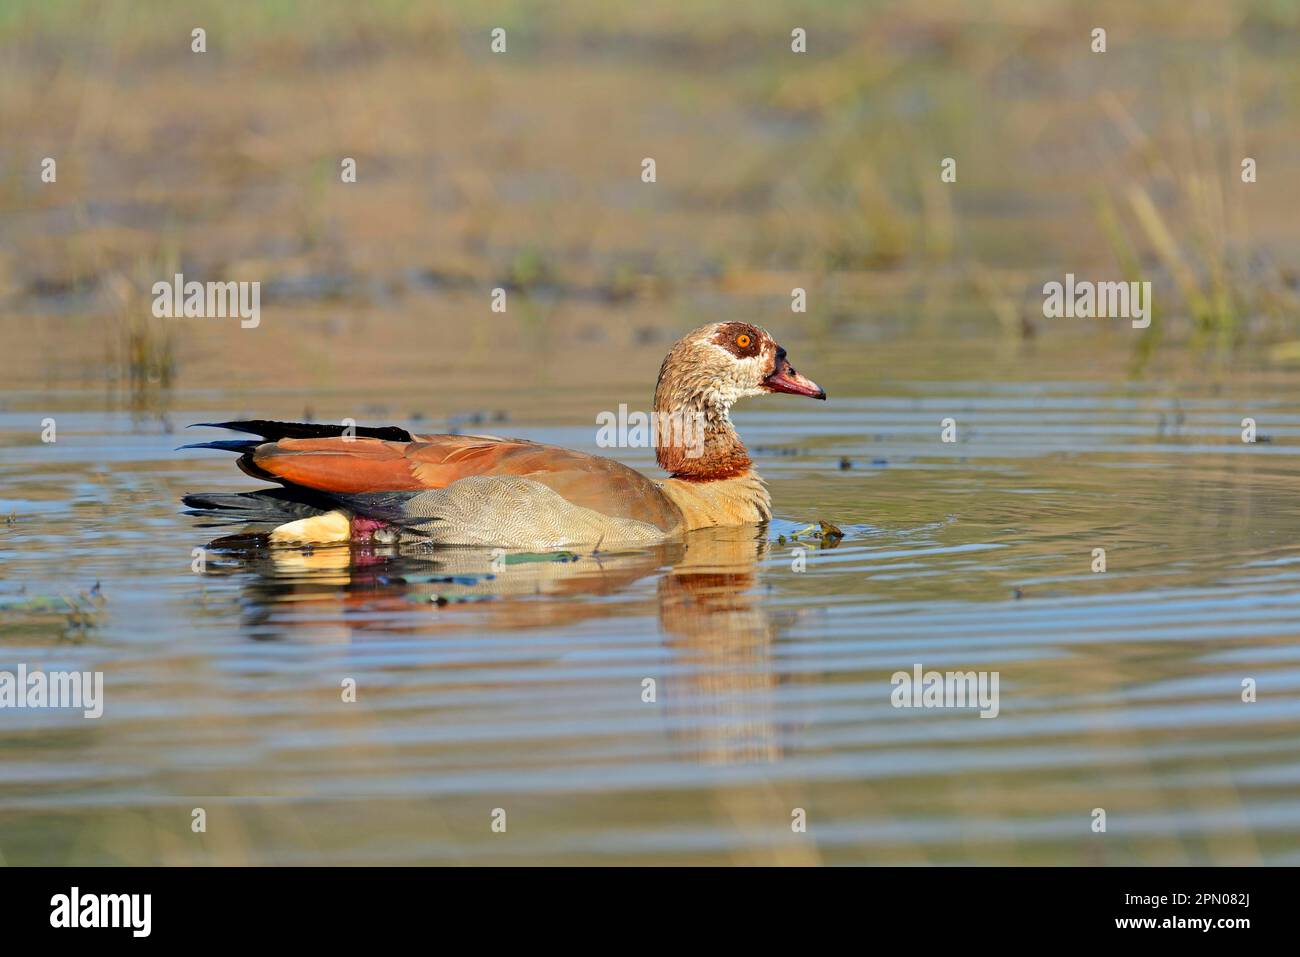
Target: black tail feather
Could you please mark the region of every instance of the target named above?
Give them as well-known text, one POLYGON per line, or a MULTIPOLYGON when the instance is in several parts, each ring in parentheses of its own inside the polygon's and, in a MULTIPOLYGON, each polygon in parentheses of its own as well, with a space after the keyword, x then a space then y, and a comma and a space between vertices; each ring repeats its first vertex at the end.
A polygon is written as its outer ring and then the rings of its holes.
POLYGON ((242 493, 198 493, 185 495, 182 500, 190 515, 218 518, 229 521, 257 523, 264 522, 278 524, 324 513, 335 506, 328 497, 310 490, 298 488, 272 488, 242 493))
MULTIPOLYGON (((290 485, 243 493, 204 493, 185 495, 182 500, 189 515, 236 522, 279 524, 324 513, 338 507, 339 500, 325 493, 290 485)), ((343 425, 281 422, 265 420, 238 420, 218 423, 196 423, 192 426, 223 428, 261 437, 247 440, 223 440, 185 445, 183 449, 212 449, 240 453, 239 466, 246 474, 274 482, 284 480, 261 469, 253 462, 253 452, 264 442, 274 442, 284 438, 322 438, 343 436, 348 430, 343 425)), ((398 427, 353 427, 349 434, 361 437, 403 442, 412 441, 410 433, 398 427)), ((386 512, 401 513, 397 503, 384 502, 386 512)))
POLYGON ((345 432, 356 436, 403 442, 412 441, 412 435, 406 430, 395 426, 377 427, 354 426, 350 428, 335 424, 282 422, 267 420, 237 420, 218 423, 195 423, 188 427, 207 427, 222 428, 243 433, 261 436, 264 441, 273 442, 283 438, 321 438, 343 436, 345 432))
POLYGON ((181 446, 176 450, 197 449, 211 449, 244 453, 253 451, 261 442, 253 440, 227 440, 190 444, 181 446))
POLYGON ((415 497, 425 494, 428 490, 406 490, 398 491, 346 494, 331 494, 330 499, 349 510, 369 518, 381 520, 393 525, 406 526, 432 521, 428 517, 410 514, 407 507, 415 497))

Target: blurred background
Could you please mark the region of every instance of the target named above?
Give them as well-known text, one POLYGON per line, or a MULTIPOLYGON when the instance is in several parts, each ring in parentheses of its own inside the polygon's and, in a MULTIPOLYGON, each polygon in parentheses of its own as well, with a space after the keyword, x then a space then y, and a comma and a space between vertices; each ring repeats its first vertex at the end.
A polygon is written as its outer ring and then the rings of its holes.
POLYGON ((740 13, 729 3, 370 3, 182 4, 9 0, 0 12, 0 286, 3 382, 17 388, 103 387, 106 401, 154 401, 168 389, 288 387, 327 391, 363 381, 392 386, 415 411, 464 379, 618 386, 631 358, 645 393, 667 343, 698 322, 741 317, 772 326, 783 342, 845 360, 831 378, 865 385, 901 363, 933 375, 977 358, 1000 377, 1053 369, 1150 374, 1167 366, 1300 362, 1296 316, 1297 6, 1285 0, 1115 2, 759 3, 740 13), (242 333, 223 322, 153 320, 148 286, 179 270, 189 278, 260 280, 264 325, 242 333), (1145 334, 1121 322, 1043 320, 1041 284, 1071 271, 1089 279, 1151 279, 1156 319, 1145 334), (808 314, 789 313, 790 288, 808 289, 808 314), (490 312, 489 290, 511 291, 507 314, 490 312), (57 159, 58 184, 40 182, 40 160, 57 159), (507 54, 489 52, 489 31, 507 30, 507 54), (957 159, 957 184, 940 183, 939 162, 957 159), (357 183, 340 183, 341 158, 357 160, 357 183), (1259 182, 1241 183, 1240 160, 1255 158, 1259 182), (791 53, 790 30, 807 30, 808 53, 791 53), (657 160, 658 183, 640 182, 642 158, 657 160), (1093 27, 1107 28, 1107 53, 1091 53, 1093 27), (191 53, 190 30, 207 30, 207 53, 191 53))

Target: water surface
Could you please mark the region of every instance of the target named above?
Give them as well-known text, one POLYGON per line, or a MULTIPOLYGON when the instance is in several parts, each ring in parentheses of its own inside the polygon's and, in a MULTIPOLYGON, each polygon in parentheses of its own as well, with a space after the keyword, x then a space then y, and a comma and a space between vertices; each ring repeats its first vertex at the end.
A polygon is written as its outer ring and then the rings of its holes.
MULTIPOLYGON (((770 526, 700 533, 651 551, 580 550, 575 561, 517 561, 493 572, 490 552, 458 548, 423 556, 359 549, 211 551, 205 573, 191 571, 192 551, 225 533, 178 514, 183 492, 256 487, 218 453, 173 451, 190 438, 178 426, 246 413, 200 393, 176 397, 186 410, 154 418, 99 411, 84 396, 64 395, 56 444, 38 442, 40 401, 10 393, 0 420, 0 548, 0 667, 103 670, 108 701, 98 722, 49 711, 0 713, 0 858, 6 863, 477 863, 484 862, 993 863, 1300 863, 1300 533, 1295 503, 1300 391, 1278 382, 1247 391, 1090 381, 942 382, 903 378, 822 405, 782 399, 747 403, 735 418, 771 488, 777 516, 770 526), (923 668, 999 672, 1000 713, 892 708, 890 675, 923 668), (791 541, 792 533, 819 519, 841 527, 842 542, 791 541), (1239 422, 1249 414, 1268 441, 1242 444, 1239 422), (940 442, 940 421, 955 419, 957 442, 940 442), (207 833, 191 833, 192 810, 207 811, 207 833), (791 831, 795 808, 807 812, 807 834, 791 831), (1246 678, 1257 682, 1258 701, 1241 701, 1246 678), (1106 833, 1092 832, 1095 808, 1106 810, 1106 833), (506 811, 506 833, 491 830, 496 808, 506 811), (345 680, 356 681, 356 703, 342 701, 345 680), (1106 571, 1094 572, 1095 548, 1105 548, 1106 571)), ((490 429, 596 451, 587 406, 557 401, 490 429)), ((627 449, 624 460, 652 471, 649 454, 627 449)))

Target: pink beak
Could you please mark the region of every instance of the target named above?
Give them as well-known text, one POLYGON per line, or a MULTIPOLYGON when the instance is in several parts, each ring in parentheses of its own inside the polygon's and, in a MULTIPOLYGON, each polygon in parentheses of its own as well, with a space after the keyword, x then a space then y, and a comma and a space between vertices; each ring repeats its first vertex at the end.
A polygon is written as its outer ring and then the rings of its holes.
POLYGON ((796 371, 787 361, 785 349, 778 347, 776 355, 776 367, 773 373, 764 380, 764 387, 770 392, 800 395, 822 400, 826 400, 826 392, 814 382, 796 371))

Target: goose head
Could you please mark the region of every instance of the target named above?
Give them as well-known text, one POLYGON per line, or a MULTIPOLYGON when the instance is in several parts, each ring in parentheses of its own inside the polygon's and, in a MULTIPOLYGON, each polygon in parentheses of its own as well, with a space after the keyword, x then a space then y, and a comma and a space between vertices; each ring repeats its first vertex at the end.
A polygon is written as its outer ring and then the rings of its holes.
POLYGON ((826 391, 793 368, 786 353, 769 332, 753 324, 735 321, 704 325, 678 339, 663 362, 656 387, 654 405, 655 412, 699 416, 704 423, 704 454, 688 455, 680 448, 667 448, 661 441, 657 457, 661 466, 676 475, 704 477, 733 473, 748 468, 751 463, 729 420, 729 410, 737 399, 771 393, 783 393, 825 400, 826 391))

